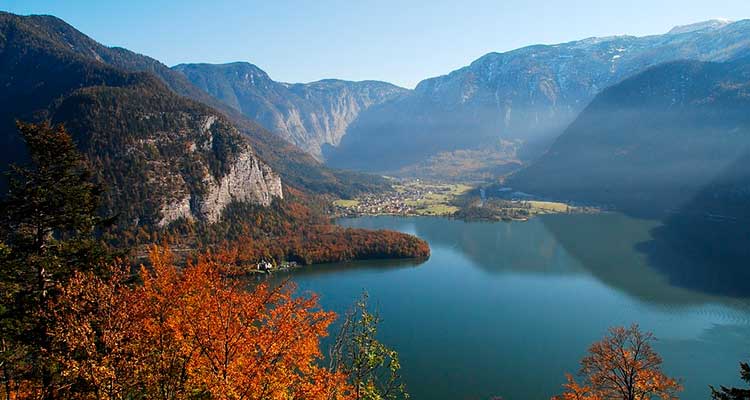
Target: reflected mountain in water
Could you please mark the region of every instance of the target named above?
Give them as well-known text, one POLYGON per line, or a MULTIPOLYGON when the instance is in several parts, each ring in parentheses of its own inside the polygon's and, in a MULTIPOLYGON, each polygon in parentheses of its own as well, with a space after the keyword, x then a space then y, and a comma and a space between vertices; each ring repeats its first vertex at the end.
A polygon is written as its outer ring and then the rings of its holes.
POLYGON ((607 285, 617 288, 644 301, 667 304, 704 302, 715 296, 723 296, 731 298, 745 298, 729 291, 716 289, 729 285, 733 278, 729 276, 723 276, 723 283, 716 280, 703 282, 703 285, 685 285, 675 277, 680 276, 696 282, 709 271, 722 270, 723 266, 706 258, 689 261, 682 248, 669 245, 655 234, 666 229, 659 221, 639 219, 616 213, 607 213, 598 215, 582 215, 576 216, 552 215, 541 218, 546 228, 566 250, 573 257, 589 272, 607 285))
POLYGON ((750 228, 750 151, 723 171, 677 211, 663 219, 663 224, 653 229, 651 240, 640 245, 638 249, 648 255, 650 264, 668 276, 671 283, 692 289, 726 296, 750 297, 750 228))
POLYGON ((331 264, 321 264, 309 266, 305 266, 299 269, 278 272, 273 275, 276 278, 286 279, 288 277, 298 275, 312 276, 336 273, 350 270, 354 268, 361 271, 366 271, 382 273, 392 272, 396 270, 414 268, 418 267, 427 261, 423 259, 394 259, 392 260, 382 259, 376 260, 368 260, 331 264))
POLYGON ((703 259, 703 265, 695 260, 688 269, 679 249, 665 245, 653 246, 662 240, 653 236, 664 227, 659 221, 639 219, 616 213, 571 215, 545 215, 526 222, 494 223, 460 221, 442 218, 412 218, 382 217, 341 220, 342 224, 368 228, 396 227, 402 231, 412 233, 428 241, 433 249, 440 247, 452 249, 461 253, 472 262, 474 266, 491 275, 514 274, 563 275, 590 275, 607 285, 642 301, 661 306, 694 305, 717 301, 744 304, 746 296, 726 290, 716 290, 733 284, 731 275, 722 275, 704 285, 684 285, 675 276, 705 276, 705 271, 716 271, 723 267, 703 259))
MULTIPOLYGON (((546 197, 605 205, 635 217, 660 220, 634 248, 647 257, 646 265, 664 275, 670 285, 719 296, 750 297, 748 260, 750 256, 750 84, 750 59, 744 55, 733 61, 721 63, 682 61, 659 65, 603 90, 566 130, 540 159, 510 178, 506 183, 518 190, 546 197)), ((569 237, 569 228, 556 229, 553 222, 549 227, 559 239, 587 268, 595 265, 598 272, 602 267, 591 260, 592 249, 576 235, 569 237)), ((619 241, 622 229, 603 226, 602 234, 619 241)), ((620 245, 593 241, 611 251, 620 245)), ((620 279, 643 279, 639 275, 620 279)), ((628 264, 638 265, 629 259, 628 264)))
POLYGON ((746 339, 750 337, 750 298, 720 296, 676 285, 668 274, 654 266, 648 254, 638 250, 639 244, 654 240, 653 232, 663 224, 614 213, 587 215, 546 215, 526 222, 470 223, 447 218, 409 217, 366 217, 340 221, 344 224, 358 227, 393 229, 416 234, 430 243, 433 256, 420 267, 375 269, 378 263, 350 264, 330 275, 323 268, 314 275, 292 275, 300 290, 320 293, 323 306, 341 313, 365 289, 377 303, 384 319, 383 340, 399 349, 409 387, 415 398, 443 399, 470 398, 549 398, 560 390, 565 371, 574 371, 589 344, 601 337, 609 327, 637 323, 660 338, 655 345, 665 361, 665 372, 684 379, 685 389, 680 398, 698 400, 711 397, 707 383, 719 384, 736 377, 737 361, 749 358, 746 339))

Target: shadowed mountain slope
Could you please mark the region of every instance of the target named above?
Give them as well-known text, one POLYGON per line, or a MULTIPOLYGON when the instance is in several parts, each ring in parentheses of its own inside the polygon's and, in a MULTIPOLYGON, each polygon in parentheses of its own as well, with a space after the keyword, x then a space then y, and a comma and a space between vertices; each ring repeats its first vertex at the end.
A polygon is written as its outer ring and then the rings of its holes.
POLYGON ((527 161, 536 157, 570 124, 597 94, 605 88, 658 64, 685 59, 708 61, 730 61, 750 54, 750 20, 731 23, 702 24, 678 28, 667 34, 643 37, 623 36, 589 39, 554 45, 535 45, 503 53, 491 53, 450 74, 424 80, 408 95, 370 108, 354 121, 341 143, 329 157, 329 165, 372 171, 390 171, 421 162, 436 154, 449 153, 461 149, 474 150, 499 147, 504 140, 518 143, 518 156, 527 161))

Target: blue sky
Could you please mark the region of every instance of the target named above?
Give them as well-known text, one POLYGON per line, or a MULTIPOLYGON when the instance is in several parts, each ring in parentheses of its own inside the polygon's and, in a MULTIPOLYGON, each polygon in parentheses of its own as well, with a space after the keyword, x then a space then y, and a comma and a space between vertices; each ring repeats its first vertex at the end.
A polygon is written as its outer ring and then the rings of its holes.
POLYGON ((249 61, 266 70, 273 79, 288 82, 307 82, 325 78, 337 78, 354 80, 375 79, 412 87, 424 78, 448 73, 491 51, 505 51, 531 44, 563 42, 587 37, 620 34, 646 35, 666 32, 673 26, 719 17, 734 19, 750 18, 750 0, 631 0, 614 2, 595 0, 546 1, 510 0, 444 1, 440 0, 418 1, 311 0, 295 1, 184 0, 180 1, 143 0, 1 0, 0 9, 21 14, 50 14, 60 17, 103 44, 121 46, 154 57, 169 65, 185 62, 211 62, 249 61))

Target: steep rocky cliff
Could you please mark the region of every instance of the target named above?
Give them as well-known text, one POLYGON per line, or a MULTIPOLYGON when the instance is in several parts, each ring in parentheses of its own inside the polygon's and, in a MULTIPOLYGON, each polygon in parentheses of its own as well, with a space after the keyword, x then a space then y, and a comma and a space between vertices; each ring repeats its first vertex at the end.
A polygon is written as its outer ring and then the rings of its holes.
POLYGON ((173 95, 158 82, 153 80, 126 87, 98 87, 81 89, 66 98, 52 113, 52 121, 65 123, 98 172, 99 178, 110 189, 104 203, 111 211, 120 213, 125 223, 164 226, 180 218, 210 222, 219 220, 225 208, 233 201, 269 205, 273 199, 283 197, 281 180, 269 167, 259 160, 246 140, 224 117, 207 107, 173 95), (120 116, 119 121, 107 117, 111 115, 120 116))
POLYGON ((324 147, 338 145, 352 121, 362 112, 372 106, 383 103, 405 94, 407 90, 385 82, 371 81, 354 82, 330 79, 306 84, 289 84, 273 81, 265 71, 250 63, 238 62, 223 65, 205 64, 183 64, 172 67, 186 76, 190 82, 284 138, 297 145, 317 158, 322 160, 324 147))
POLYGON ((236 157, 226 174, 217 179, 209 174, 204 175, 204 180, 206 187, 205 193, 198 199, 200 214, 203 218, 211 222, 217 221, 226 207, 233 202, 249 202, 269 206, 274 198, 283 198, 281 179, 269 167, 258 160, 249 148, 245 148, 236 157))

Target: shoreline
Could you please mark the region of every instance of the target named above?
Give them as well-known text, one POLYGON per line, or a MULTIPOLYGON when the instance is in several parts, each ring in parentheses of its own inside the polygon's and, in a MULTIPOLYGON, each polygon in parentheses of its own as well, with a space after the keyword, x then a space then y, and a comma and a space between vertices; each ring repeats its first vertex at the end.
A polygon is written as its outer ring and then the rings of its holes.
POLYGON ((376 195, 370 194, 347 200, 340 199, 332 202, 330 214, 332 218, 353 218, 367 216, 396 216, 411 217, 430 216, 452 218, 467 221, 509 222, 524 222, 538 215, 550 214, 597 213, 603 211, 599 207, 574 204, 536 197, 531 194, 515 192, 510 188, 466 184, 424 181, 420 179, 402 179, 395 182, 392 191, 376 195))

